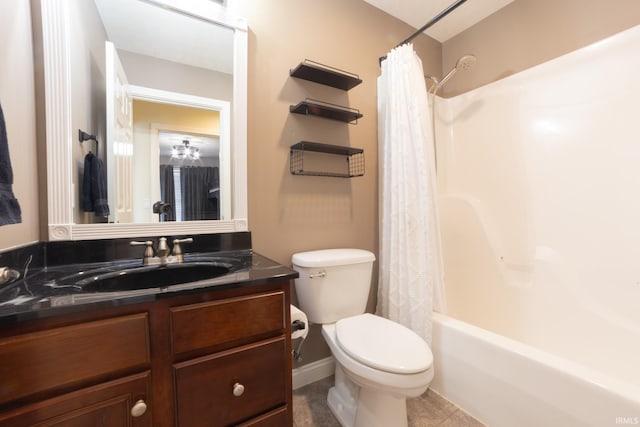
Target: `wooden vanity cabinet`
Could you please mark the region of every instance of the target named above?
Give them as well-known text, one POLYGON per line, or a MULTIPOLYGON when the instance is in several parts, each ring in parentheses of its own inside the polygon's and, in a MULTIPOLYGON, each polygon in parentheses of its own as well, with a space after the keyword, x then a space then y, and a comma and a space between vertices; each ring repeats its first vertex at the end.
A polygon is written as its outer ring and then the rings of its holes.
POLYGON ((290 342, 287 338, 287 325, 288 303, 282 290, 267 292, 170 308, 173 353, 176 361, 173 366, 173 373, 176 397, 176 416, 180 427, 237 425, 251 417, 259 416, 274 409, 286 407, 290 386, 290 342))
POLYGON ((148 370, 150 363, 149 340, 149 321, 147 313, 138 313, 100 320, 90 321, 7 336, 0 337, 0 403, 13 408, 0 414, 0 426, 56 425, 61 426, 101 425, 104 420, 115 426, 151 426, 151 416, 143 413, 132 416, 131 411, 138 401, 146 402, 149 398, 150 383, 148 370))
POLYGON ((133 408, 142 408, 147 405, 150 388, 150 376, 148 371, 140 374, 129 376, 82 389, 29 405, 24 406, 0 415, 0 425, 5 427, 48 426, 66 427, 111 426, 152 427, 150 412, 146 411, 135 417, 131 413, 133 408))
POLYGON ((291 389, 291 347, 289 321, 289 281, 244 287, 162 299, 148 303, 127 305, 14 324, 0 330, 0 425, 4 427, 41 425, 73 427, 77 426, 180 427, 208 426, 283 427, 292 426, 291 389))

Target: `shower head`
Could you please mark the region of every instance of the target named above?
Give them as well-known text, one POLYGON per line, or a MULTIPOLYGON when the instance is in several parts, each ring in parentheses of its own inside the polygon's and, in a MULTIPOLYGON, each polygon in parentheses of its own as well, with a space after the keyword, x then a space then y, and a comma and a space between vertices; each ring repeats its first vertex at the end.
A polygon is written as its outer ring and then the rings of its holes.
POLYGON ((458 70, 464 71, 470 69, 476 61, 476 57, 473 55, 464 55, 457 60, 455 67, 451 70, 443 77, 441 81, 432 87, 431 93, 435 94, 458 70))
POLYGON ((458 70, 467 70, 472 67, 475 63, 477 59, 474 55, 465 55, 461 57, 460 57, 456 63, 455 69, 458 70))

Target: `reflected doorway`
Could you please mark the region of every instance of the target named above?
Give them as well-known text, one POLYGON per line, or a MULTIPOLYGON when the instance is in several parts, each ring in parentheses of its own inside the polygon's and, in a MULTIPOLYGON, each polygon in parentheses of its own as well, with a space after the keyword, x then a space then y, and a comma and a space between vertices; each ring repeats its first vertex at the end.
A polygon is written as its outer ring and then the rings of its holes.
POLYGON ((173 221, 216 220, 220 219, 219 145, 219 138, 212 135, 208 135, 160 130, 158 134, 160 161, 159 173, 160 185, 160 198, 154 205, 154 211, 160 222, 173 221))
POLYGON ((134 222, 145 223, 154 222, 177 221, 223 220, 231 217, 228 103, 214 100, 209 102, 223 102, 222 107, 184 102, 177 103, 166 98, 160 100, 158 96, 144 98, 139 95, 140 87, 133 96, 133 115, 134 201, 134 222), (161 213, 157 210, 158 202, 165 207, 161 213))

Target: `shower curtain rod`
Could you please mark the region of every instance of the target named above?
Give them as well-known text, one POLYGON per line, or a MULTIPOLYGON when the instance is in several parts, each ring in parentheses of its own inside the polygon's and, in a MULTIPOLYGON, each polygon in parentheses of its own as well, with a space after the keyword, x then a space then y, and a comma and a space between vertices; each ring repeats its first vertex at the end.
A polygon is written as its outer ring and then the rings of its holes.
MULTIPOLYGON (((396 48, 401 46, 409 42, 429 28, 438 22, 447 15, 468 0, 458 0, 452 4, 442 11, 427 23, 407 38, 394 47, 396 48)), ((386 55, 379 58, 379 65, 386 59, 386 55)))

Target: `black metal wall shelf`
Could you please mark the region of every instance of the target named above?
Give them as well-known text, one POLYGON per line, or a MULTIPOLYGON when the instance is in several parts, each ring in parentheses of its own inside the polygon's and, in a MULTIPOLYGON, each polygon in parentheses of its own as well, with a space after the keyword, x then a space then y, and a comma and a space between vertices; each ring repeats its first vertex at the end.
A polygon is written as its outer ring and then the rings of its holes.
POLYGON ((339 146, 307 141, 300 141, 290 147, 290 172, 294 175, 320 176, 348 178, 363 176, 365 171, 364 156, 364 149, 339 146), (333 171, 312 170, 306 169, 305 171, 304 156, 305 152, 312 152, 340 156, 346 160, 346 165, 344 173, 333 171))
POLYGON ((363 82, 357 74, 352 73, 306 59, 289 72, 291 76, 333 87, 347 91, 363 82))
POLYGON ((350 123, 354 122, 363 117, 359 110, 307 98, 296 105, 290 105, 290 112, 298 114, 308 115, 312 115, 324 118, 350 123))

